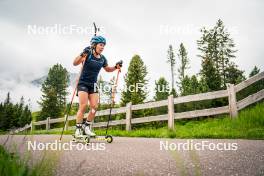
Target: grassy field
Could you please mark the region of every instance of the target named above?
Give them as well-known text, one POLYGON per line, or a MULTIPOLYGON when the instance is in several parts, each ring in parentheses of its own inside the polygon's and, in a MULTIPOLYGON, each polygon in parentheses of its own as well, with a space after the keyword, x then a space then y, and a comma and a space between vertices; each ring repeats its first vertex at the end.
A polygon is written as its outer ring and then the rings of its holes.
MULTIPOLYGON (((228 115, 211 118, 207 118, 199 120, 175 120, 175 131, 168 130, 166 126, 157 129, 151 128, 141 128, 132 130, 128 132, 123 130, 111 129, 109 130, 109 134, 116 136, 141 137, 148 137, 171 138, 232 138, 255 139, 264 139, 264 102, 256 104, 257 105, 253 106, 245 109, 239 112, 239 116, 235 119, 231 119, 228 115)), ((61 129, 53 129, 47 133, 46 130, 39 130, 34 132, 34 134, 56 134, 60 134, 61 129)), ((97 135, 104 135, 106 130, 102 129, 96 129, 95 131, 97 135)), ((73 131, 68 131, 64 134, 73 134, 73 131)))
POLYGON ((41 175, 45 176, 45 175, 49 176, 54 174, 53 172, 54 160, 49 159, 49 157, 47 160, 47 156, 45 156, 45 160, 43 159, 39 162, 34 164, 34 166, 30 167, 29 166, 29 157, 24 157, 23 159, 19 157, 18 153, 11 153, 7 151, 4 147, 5 146, 0 145, 0 175, 3 176, 37 176, 41 175))

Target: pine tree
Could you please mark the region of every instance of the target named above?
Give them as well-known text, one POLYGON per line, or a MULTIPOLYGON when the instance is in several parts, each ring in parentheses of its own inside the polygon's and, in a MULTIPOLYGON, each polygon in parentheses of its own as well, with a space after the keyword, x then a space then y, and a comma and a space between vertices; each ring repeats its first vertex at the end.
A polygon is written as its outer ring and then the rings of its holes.
POLYGON ((8 91, 7 97, 3 104, 2 103, 1 101, 0 106, 0 130, 5 131, 13 128, 24 127, 26 123, 30 123, 31 119, 31 112, 27 104, 25 108, 23 107, 24 105, 24 98, 22 97, 21 96, 20 103, 16 103, 15 106, 11 101, 10 94, 8 91), (25 117, 27 117, 27 120, 26 118, 24 122, 23 119, 25 117), (26 116, 24 116, 24 112, 26 112, 26 116))
POLYGON ((188 75, 186 75, 183 80, 182 83, 182 90, 181 95, 183 96, 193 94, 197 94, 201 92, 201 87, 199 82, 196 76, 194 75, 193 74, 190 78, 188 75))
POLYGON ((154 100, 157 101, 167 99, 169 95, 169 84, 164 77, 159 78, 156 82, 155 80, 155 93, 154 100))
POLYGON ((219 43, 219 47, 218 51, 219 55, 218 57, 219 67, 219 71, 222 78, 222 83, 224 88, 226 87, 227 79, 227 74, 228 74, 231 72, 227 73, 228 68, 230 72, 230 68, 227 67, 237 67, 234 63, 232 64, 230 63, 232 58, 235 58, 234 52, 235 54, 236 50, 234 49, 235 45, 233 39, 231 38, 229 33, 226 31, 225 26, 224 26, 222 21, 219 19, 214 30, 215 31, 217 31, 216 36, 217 34, 217 39, 219 43))
POLYGON ((169 94, 172 95, 174 96, 172 97, 178 97, 178 94, 175 88, 171 89, 171 90, 169 94))
POLYGON ((14 112, 15 114, 13 119, 12 120, 12 125, 16 127, 22 127, 23 125, 23 123, 21 121, 23 117, 22 118, 22 114, 24 106, 24 97, 22 96, 20 100, 19 104, 17 103, 14 108, 14 112))
POLYGON ((21 127, 25 126, 25 125, 30 123, 32 119, 32 115, 28 105, 26 105, 23 110, 22 115, 23 121, 22 119, 22 124, 20 125, 21 127))
POLYGON ((143 61, 140 57, 139 55, 135 55, 130 62, 128 69, 128 71, 125 75, 124 79, 125 79, 126 88, 122 93, 121 101, 121 105, 124 105, 129 102, 132 102, 132 104, 136 104, 143 103, 144 100, 146 99, 148 91, 147 93, 144 89, 144 88, 147 84, 148 80, 146 79, 147 73, 147 69, 143 61), (136 87, 138 87, 137 91, 136 88, 136 87))
POLYGON ((205 84, 206 82, 206 86, 208 89, 208 91, 219 90, 221 89, 221 78, 219 74, 219 73, 215 67, 213 60, 210 59, 206 57, 202 59, 202 68, 200 72, 201 78, 202 76, 201 80, 202 78, 205 84))
POLYGON ((63 110, 66 106, 66 96, 68 95, 67 88, 69 85, 69 75, 65 67, 64 69, 62 66, 63 65, 57 64, 54 66, 53 67, 52 72, 55 72, 52 74, 51 72, 51 75, 53 75, 55 76, 53 82, 54 80, 54 84, 53 85, 57 93, 58 100, 59 104, 59 109, 63 110))
POLYGON ((174 75, 175 75, 174 71, 174 67, 176 63, 175 56, 172 45, 169 45, 169 48, 167 52, 168 56, 167 54, 167 63, 171 64, 170 65, 171 73, 171 86, 172 90, 175 90, 174 83, 175 79, 174 81, 174 75))
POLYGON ((260 71, 260 69, 256 66, 254 66, 254 67, 251 72, 250 71, 249 77, 251 77, 259 73, 260 71))
POLYGON ((189 95, 190 91, 190 88, 191 84, 190 86, 191 82, 190 84, 191 81, 188 75, 187 74, 181 82, 181 96, 189 95))
POLYGON ((209 92, 208 91, 209 89, 207 84, 204 78, 205 77, 200 77, 199 82, 200 89, 199 87, 199 89, 201 93, 209 92))
POLYGON ((3 129, 6 130, 12 127, 11 123, 10 123, 12 118, 14 117, 13 114, 13 106, 11 102, 10 94, 8 91, 7 95, 6 100, 5 98, 3 109, 3 113, 2 126, 3 129))
POLYGON ((2 130, 3 131, 4 130, 3 126, 4 118, 4 108, 2 102, 0 102, 0 132, 2 130))
POLYGON ((21 97, 21 99, 17 110, 16 111, 17 113, 15 114, 18 114, 18 118, 17 127, 24 127, 25 125, 30 123, 32 119, 31 110, 30 112, 29 105, 25 105, 24 98, 25 97, 21 97))
POLYGON ((14 105, 12 105, 13 109, 12 118, 11 116, 9 120, 10 126, 11 128, 15 128, 19 126, 19 123, 18 125, 20 115, 19 112, 19 104, 17 103, 14 105))
POLYGON ((67 70, 60 65, 61 64, 55 64, 49 71, 47 79, 46 79, 42 85, 41 92, 42 90, 43 94, 39 103, 42 109, 40 115, 41 119, 45 119, 48 117, 54 118, 58 117, 62 115, 66 106, 66 95, 68 94, 67 90, 66 90, 69 84, 69 76, 67 70))
POLYGON ((238 69, 238 66, 232 62, 231 62, 226 69, 226 83, 237 84, 245 80, 246 79, 244 75, 243 76, 244 72, 244 71, 238 69))
MULTIPOLYGON (((230 76, 230 70, 238 71, 238 67, 230 60, 236 56, 234 55, 236 51, 234 48, 235 46, 233 39, 230 36, 223 23, 222 20, 219 19, 216 24, 217 25, 213 28, 208 30, 204 28, 201 30, 202 34, 202 35, 201 39, 197 41, 198 47, 198 48, 201 52, 201 55, 197 55, 202 58, 202 62, 204 63, 208 63, 209 62, 211 67, 215 67, 213 69, 211 68, 215 72, 211 74, 218 74, 214 77, 220 80, 218 80, 213 82, 217 82, 217 86, 212 86, 212 84, 208 87, 212 90, 215 90, 210 88, 217 87, 218 87, 219 90, 218 83, 220 81, 220 89, 225 89, 226 87, 226 83, 231 79, 227 77, 230 76), (205 59, 209 60, 211 61, 205 61, 205 59), (236 70, 233 69, 236 68, 236 70)), ((202 70, 205 69, 202 66, 202 68, 202 70)), ((207 72, 210 69, 207 68, 207 72)), ((205 76, 207 75, 203 74, 201 75, 205 76)), ((202 72, 206 72, 206 71, 201 71, 202 72)), ((203 66, 207 66, 205 65, 201 65, 203 66)), ((208 80, 208 78, 205 79, 208 80)))
POLYGON ((53 89, 52 87, 46 90, 45 91, 45 95, 42 95, 42 101, 41 103, 39 102, 42 107, 40 115, 40 119, 37 120, 42 120, 47 118, 48 117, 55 118, 61 116, 62 111, 61 110, 59 107, 59 102, 57 97, 57 93, 54 88, 53 89))
MULTIPOLYGON (((247 88, 246 88, 248 92, 247 96, 257 92, 264 89, 264 80, 262 79, 256 82, 252 85, 247 88)), ((254 66, 254 67, 251 72, 250 71, 249 77, 251 77, 259 73, 260 73, 260 69, 256 66, 254 66)))
POLYGON ((179 81, 179 86, 181 93, 182 91, 182 82, 186 75, 186 70, 190 68, 189 65, 189 60, 187 56, 188 53, 187 52, 182 42, 180 45, 180 47, 178 55, 180 61, 180 65, 178 69, 179 81))
POLYGON ((200 85, 198 84, 200 84, 196 76, 194 75, 192 75, 190 81, 191 85, 190 86, 190 94, 197 94, 201 92, 200 87, 200 85))

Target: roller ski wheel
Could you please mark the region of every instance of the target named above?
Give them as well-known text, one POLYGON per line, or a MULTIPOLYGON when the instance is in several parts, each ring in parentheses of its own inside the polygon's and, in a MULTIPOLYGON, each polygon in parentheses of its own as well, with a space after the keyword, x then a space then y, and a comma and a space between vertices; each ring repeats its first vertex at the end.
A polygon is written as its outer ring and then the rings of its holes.
POLYGON ((114 138, 110 135, 106 135, 105 138, 105 139, 108 143, 112 143, 113 139, 114 138))
POLYGON ((84 143, 87 144, 89 144, 90 140, 90 138, 89 137, 85 137, 84 139, 84 143))

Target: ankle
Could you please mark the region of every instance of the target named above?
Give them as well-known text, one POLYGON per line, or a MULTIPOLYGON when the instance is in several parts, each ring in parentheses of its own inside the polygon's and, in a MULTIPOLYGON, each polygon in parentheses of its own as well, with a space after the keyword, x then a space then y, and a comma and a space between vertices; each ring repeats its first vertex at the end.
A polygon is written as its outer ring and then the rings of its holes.
POLYGON ((81 128, 82 127, 82 123, 76 123, 76 128, 81 128))
POLYGON ((85 126, 86 124, 87 126, 92 124, 92 122, 88 120, 86 120, 85 122, 85 126))

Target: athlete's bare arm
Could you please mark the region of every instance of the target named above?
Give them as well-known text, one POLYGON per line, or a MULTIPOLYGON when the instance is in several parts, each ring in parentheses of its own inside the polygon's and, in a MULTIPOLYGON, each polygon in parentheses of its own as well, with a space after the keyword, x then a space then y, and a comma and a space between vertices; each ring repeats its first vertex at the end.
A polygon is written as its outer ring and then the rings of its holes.
POLYGON ((104 66, 104 70, 107 72, 112 72, 116 70, 115 66, 111 67, 110 66, 106 66, 105 68, 104 66))
POLYGON ((73 65, 76 66, 83 62, 85 59, 87 55, 88 54, 83 54, 83 56, 80 56, 80 55, 75 58, 73 62, 73 65))

